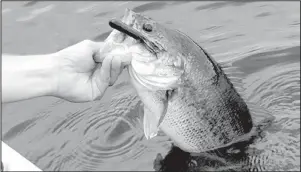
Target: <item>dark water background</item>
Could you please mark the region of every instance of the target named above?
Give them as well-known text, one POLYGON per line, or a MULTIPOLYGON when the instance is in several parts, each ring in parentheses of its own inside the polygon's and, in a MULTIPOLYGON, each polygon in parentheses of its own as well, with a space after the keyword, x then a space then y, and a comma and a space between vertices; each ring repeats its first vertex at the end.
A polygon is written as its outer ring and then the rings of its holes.
MULTIPOLYGON (((108 24, 109 19, 121 16, 126 8, 130 8, 137 12, 141 12, 170 27, 178 29, 190 36, 208 51, 219 62, 230 62, 244 72, 243 81, 245 90, 243 95, 247 101, 258 103, 272 112, 276 119, 260 143, 253 145, 260 153, 260 158, 254 159, 252 163, 262 164, 261 170, 300 170, 300 2, 193 2, 142 2, 119 1, 95 2, 50 2, 2 2, 2 49, 3 53, 28 54, 51 53, 87 38, 98 40, 104 40, 111 30, 108 24)), ((143 134, 142 125, 141 104, 135 92, 127 81, 128 75, 123 73, 115 86, 109 89, 103 99, 97 102, 77 104, 51 97, 43 97, 16 103, 4 104, 2 111, 2 137, 5 142, 43 170, 153 170, 153 161, 158 153, 165 155, 170 148, 171 141, 163 134, 151 140, 146 141, 143 134)))

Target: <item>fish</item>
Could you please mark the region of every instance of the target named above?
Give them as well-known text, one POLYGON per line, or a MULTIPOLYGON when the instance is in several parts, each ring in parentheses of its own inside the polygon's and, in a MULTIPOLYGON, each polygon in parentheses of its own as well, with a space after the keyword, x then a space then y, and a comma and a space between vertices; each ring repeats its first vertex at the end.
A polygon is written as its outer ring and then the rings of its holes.
POLYGON ((253 120, 248 106, 225 72, 226 67, 224 68, 211 57, 208 52, 187 35, 178 30, 170 28, 160 23, 145 15, 126 9, 124 15, 121 19, 114 19, 110 20, 109 25, 114 29, 105 41, 105 48, 101 51, 108 52, 118 46, 123 48, 122 54, 130 54, 132 58, 127 68, 131 82, 142 102, 144 106, 143 128, 145 137, 149 139, 157 136, 160 130, 170 137, 174 144, 186 152, 197 153, 213 150, 227 146, 250 137, 254 130, 253 120))

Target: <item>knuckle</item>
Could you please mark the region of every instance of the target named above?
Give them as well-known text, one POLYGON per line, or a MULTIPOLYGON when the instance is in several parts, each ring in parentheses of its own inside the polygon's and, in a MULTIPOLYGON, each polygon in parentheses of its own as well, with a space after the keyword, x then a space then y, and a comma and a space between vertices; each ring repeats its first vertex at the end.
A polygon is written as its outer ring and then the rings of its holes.
POLYGON ((88 39, 86 39, 82 41, 82 45, 83 44, 87 46, 91 45, 92 41, 88 39))

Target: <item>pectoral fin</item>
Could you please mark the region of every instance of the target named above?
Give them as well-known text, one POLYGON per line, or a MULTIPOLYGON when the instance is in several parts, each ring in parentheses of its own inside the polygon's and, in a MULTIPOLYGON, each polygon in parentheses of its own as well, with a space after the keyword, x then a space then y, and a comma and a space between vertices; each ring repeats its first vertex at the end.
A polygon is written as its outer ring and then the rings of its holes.
POLYGON ((146 139, 150 139, 156 136, 157 136, 157 134, 159 130, 157 126, 157 121, 156 117, 149 109, 144 106, 144 118, 143 122, 144 134, 146 138, 146 139))
POLYGON ((138 93, 144 96, 141 97, 141 98, 144 104, 144 119, 143 123, 144 127, 144 132, 146 139, 150 139, 156 136, 159 130, 159 126, 160 124, 163 120, 167 110, 167 105, 168 103, 164 93, 161 91, 152 92, 148 90, 143 90, 145 91, 138 93))
POLYGON ((144 104, 144 122, 143 120, 144 131, 145 137, 148 139, 152 138, 156 136, 159 130, 159 126, 163 120, 167 110, 168 102, 168 98, 166 92, 167 91, 162 90, 156 91, 150 90, 146 88, 133 78, 133 73, 132 75, 131 70, 129 70, 130 75, 132 76, 131 79, 132 83, 136 90, 141 100, 144 104))
MULTIPOLYGON (((165 93, 165 97, 164 99, 166 100, 166 104, 168 104, 168 101, 172 100, 174 95, 176 94, 176 90, 167 90, 165 93)), ((161 114, 159 120, 157 124, 157 127, 159 127, 161 123, 162 123, 164 118, 166 114, 167 109, 167 105, 165 109, 164 108, 165 112, 161 114)))
POLYGON ((159 126, 163 121, 167 111, 168 105, 168 101, 170 101, 176 93, 176 91, 174 90, 160 91, 153 92, 145 89, 142 89, 143 91, 140 90, 140 94, 145 96, 140 97, 144 103, 144 132, 147 139, 150 139, 156 136, 159 130, 159 126))

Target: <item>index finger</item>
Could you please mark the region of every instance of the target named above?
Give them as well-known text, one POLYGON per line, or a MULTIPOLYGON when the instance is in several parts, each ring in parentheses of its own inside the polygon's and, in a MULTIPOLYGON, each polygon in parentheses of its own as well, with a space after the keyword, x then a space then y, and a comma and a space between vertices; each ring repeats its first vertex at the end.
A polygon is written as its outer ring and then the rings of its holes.
POLYGON ((102 62, 107 54, 108 52, 109 54, 112 50, 121 45, 120 43, 125 39, 125 34, 117 30, 113 29, 109 36, 106 39, 103 43, 102 47, 98 50, 100 51, 95 52, 94 57, 94 61, 100 63, 98 62, 102 62))

